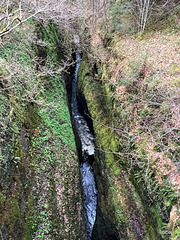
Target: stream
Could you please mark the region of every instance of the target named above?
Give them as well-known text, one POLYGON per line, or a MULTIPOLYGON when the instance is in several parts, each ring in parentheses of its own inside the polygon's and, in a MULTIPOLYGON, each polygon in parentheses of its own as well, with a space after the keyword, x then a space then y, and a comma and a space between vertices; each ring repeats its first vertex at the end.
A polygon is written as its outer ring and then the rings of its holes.
POLYGON ((86 225, 87 239, 85 240, 91 240, 93 228, 95 222, 96 216, 97 196, 96 181, 95 183, 94 171, 91 165, 91 159, 93 158, 95 150, 94 139, 94 137, 90 130, 86 121, 82 114, 79 112, 76 92, 77 86, 77 76, 79 67, 81 63, 81 59, 80 52, 76 51, 76 64, 75 73, 72 82, 72 96, 71 103, 72 115, 72 119, 75 129, 80 140, 81 146, 82 156, 80 166, 81 177, 83 193, 83 202, 85 217, 86 225))

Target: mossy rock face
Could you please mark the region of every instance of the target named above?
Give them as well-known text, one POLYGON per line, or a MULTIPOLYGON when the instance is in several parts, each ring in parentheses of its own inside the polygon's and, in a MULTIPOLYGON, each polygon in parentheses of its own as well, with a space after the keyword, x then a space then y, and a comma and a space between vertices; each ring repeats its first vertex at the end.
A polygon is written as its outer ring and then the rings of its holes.
MULTIPOLYGON (((151 209, 147 190, 145 184, 140 182, 136 175, 140 170, 132 168, 130 161, 121 154, 123 147, 127 147, 127 143, 120 134, 111 127, 116 117, 120 115, 123 120, 122 113, 123 109, 109 96, 110 93, 108 84, 104 83, 97 79, 97 75, 93 77, 93 71, 87 56, 84 56, 78 74, 78 95, 84 95, 87 102, 88 109, 93 120, 93 125, 95 134, 96 150, 94 166, 98 191, 98 202, 97 217, 93 234, 93 240, 97 239, 163 239, 160 234, 158 228, 162 226, 162 216, 156 205, 151 209), (114 109, 118 106, 118 114, 114 109), (154 211, 156 211, 156 215, 154 215, 154 211)), ((124 107, 128 104, 124 103, 124 107)), ((164 239, 167 239, 165 235, 164 239)))
MULTIPOLYGON (((12 89, 4 90, 0 92, 0 171, 0 237, 1 239, 1 232, 4 239, 15 240, 49 239, 54 240, 58 239, 77 240, 81 240, 85 239, 85 226, 83 216, 79 163, 76 150, 76 146, 71 124, 64 79, 60 73, 53 77, 47 76, 38 69, 39 73, 37 81, 41 82, 37 95, 32 92, 32 83, 30 80, 24 84, 23 78, 18 80, 22 81, 23 88, 16 83, 12 89), (33 99, 24 98, 18 95, 19 92, 24 96, 25 89, 31 96, 34 95, 33 99)), ((6 60, 15 55, 21 56, 17 61, 20 67, 25 70, 26 67, 35 69, 34 63, 28 55, 25 47, 21 41, 13 40, 15 41, 4 46, 5 51, 0 50, 0 56, 2 56, 2 62, 0 58, 0 88, 4 88, 5 78, 9 77, 6 68, 6 60)), ((38 28, 39 36, 46 41, 45 55, 40 54, 44 61, 43 63, 47 68, 50 61, 54 68, 58 69, 62 56, 59 45, 60 44, 58 31, 56 25, 51 25, 46 28, 38 28)), ((30 52, 35 55, 34 47, 28 45, 30 52)), ((20 31, 18 36, 20 40, 24 33, 20 31)))

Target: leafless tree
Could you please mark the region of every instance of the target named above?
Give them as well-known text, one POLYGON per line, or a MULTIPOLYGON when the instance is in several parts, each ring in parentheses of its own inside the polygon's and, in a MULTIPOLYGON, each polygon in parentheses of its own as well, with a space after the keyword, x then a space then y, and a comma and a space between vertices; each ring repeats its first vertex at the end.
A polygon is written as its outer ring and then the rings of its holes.
POLYGON ((150 16, 152 9, 153 6, 155 2, 154 0, 134 0, 133 3, 133 13, 136 17, 137 22, 138 26, 138 32, 142 33, 144 30, 149 16, 150 16))
POLYGON ((138 27, 138 32, 141 33, 144 31, 148 21, 152 13, 161 14, 166 11, 169 11, 175 8, 179 3, 175 0, 167 0, 163 1, 151 0, 132 0, 131 3, 132 8, 131 9, 136 19, 138 27))
POLYGON ((23 23, 33 18, 37 18, 43 20, 43 22, 49 22, 50 20, 57 24, 68 28, 73 21, 78 17, 83 15, 83 9, 82 5, 80 1, 57 0, 31 0, 33 1, 27 0, 9 0, 0 2, 0 36, 4 36, 23 23))

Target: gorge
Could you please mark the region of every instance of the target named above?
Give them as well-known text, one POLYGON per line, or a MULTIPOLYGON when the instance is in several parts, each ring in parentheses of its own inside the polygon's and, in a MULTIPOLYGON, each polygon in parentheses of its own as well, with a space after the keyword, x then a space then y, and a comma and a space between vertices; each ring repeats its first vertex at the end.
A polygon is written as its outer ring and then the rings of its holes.
POLYGON ((180 216, 179 212, 180 192, 179 158, 180 142, 180 90, 179 79, 180 75, 179 50, 180 37, 179 32, 179 1, 153 1, 127 0, 119 1, 99 0, 51 1, 10 0, 0 2, 0 240, 162 240, 180 240, 180 216))

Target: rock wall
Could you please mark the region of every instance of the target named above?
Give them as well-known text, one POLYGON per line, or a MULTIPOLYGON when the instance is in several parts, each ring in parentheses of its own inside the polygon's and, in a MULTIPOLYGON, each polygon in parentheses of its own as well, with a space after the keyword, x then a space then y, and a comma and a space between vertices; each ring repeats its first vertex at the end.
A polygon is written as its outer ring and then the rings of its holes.
POLYGON ((0 137, 0 239, 26 240, 37 239, 85 239, 84 223, 82 209, 81 189, 79 165, 76 149, 75 141, 72 129, 67 99, 64 79, 60 73, 52 74, 53 71, 57 73, 63 56, 60 45, 60 36, 55 25, 50 25, 45 28, 38 24, 33 22, 25 24, 21 29, 16 31, 11 35, 4 39, 4 44, 0 48, 0 107, 1 105, 0 126, 1 130, 0 137), (37 46, 33 44, 28 39, 27 32, 32 34, 32 40, 36 33, 40 42, 37 46), (47 70, 52 70, 49 74, 47 70))
MULTIPOLYGON (((130 139, 134 136, 126 136, 126 128, 121 128, 123 119, 121 114, 126 106, 126 98, 120 102, 115 101, 113 94, 113 85, 106 80, 101 79, 103 73, 96 63, 90 64, 92 59, 85 56, 79 70, 78 87, 79 95, 83 95, 87 101, 88 109, 90 113, 90 117, 93 121, 96 144, 96 149, 94 166, 97 184, 98 194, 98 202, 97 217, 94 229, 93 240, 108 239, 169 239, 170 235, 173 235, 172 230, 164 230, 164 226, 168 223, 172 206, 177 203, 177 193, 174 193, 174 199, 170 201, 168 206, 162 201, 165 201, 161 194, 159 195, 160 188, 153 191, 148 187, 148 183, 142 166, 136 162, 137 159, 131 155, 134 148, 130 139)), ((168 189, 167 195, 175 191, 168 189)), ((174 239, 177 239, 178 231, 174 235, 174 239)), ((153 181, 154 175, 152 179, 148 177, 149 181, 153 181)), ((140 146, 143 152, 142 146, 140 146)))

